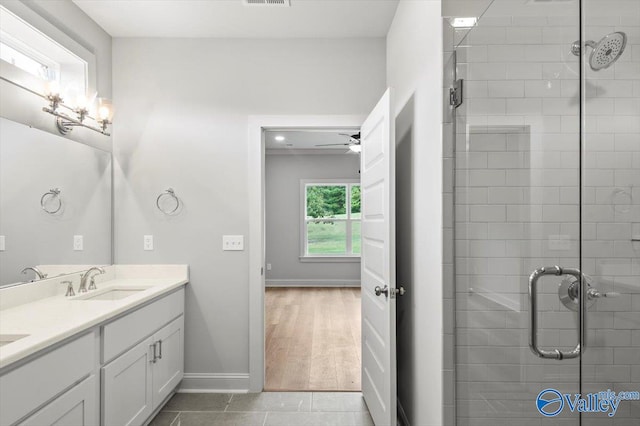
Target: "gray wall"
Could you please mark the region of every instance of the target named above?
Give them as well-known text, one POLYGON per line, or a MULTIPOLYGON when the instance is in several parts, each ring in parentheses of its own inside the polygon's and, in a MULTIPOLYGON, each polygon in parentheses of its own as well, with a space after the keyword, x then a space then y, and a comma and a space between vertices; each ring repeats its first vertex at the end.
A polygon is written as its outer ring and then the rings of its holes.
POLYGON ((248 251, 222 252, 222 234, 247 235, 249 226, 248 197, 248 115, 321 114, 367 114, 385 90, 385 45, 382 39, 317 40, 185 39, 114 39, 114 102, 118 109, 114 132, 116 211, 116 263, 189 263, 191 280, 187 290, 185 356, 186 387, 246 389, 248 385, 249 357, 248 251), (172 186, 185 205, 182 214, 174 217, 162 216, 155 207, 155 197, 168 186, 172 186), (155 235, 155 251, 143 251, 143 237, 146 233, 155 235))
POLYGON ((399 5, 387 38, 387 84, 395 90, 395 100, 398 183, 406 183, 397 193, 397 283, 406 287, 408 292, 404 299, 399 298, 397 305, 399 327, 398 331, 398 398, 411 424, 425 426, 442 425, 442 369, 443 365, 442 346, 443 339, 442 268, 443 255, 442 238, 443 213, 441 196, 443 188, 441 130, 442 34, 440 13, 441 1, 415 0, 402 0, 399 5))
POLYGON ((266 262, 272 265, 272 270, 266 272, 266 286, 275 285, 315 286, 320 285, 360 285, 360 262, 301 262, 299 258, 300 254, 301 210, 300 179, 360 179, 359 170, 360 166, 359 155, 351 154, 325 155, 303 155, 267 154, 266 162, 266 262))

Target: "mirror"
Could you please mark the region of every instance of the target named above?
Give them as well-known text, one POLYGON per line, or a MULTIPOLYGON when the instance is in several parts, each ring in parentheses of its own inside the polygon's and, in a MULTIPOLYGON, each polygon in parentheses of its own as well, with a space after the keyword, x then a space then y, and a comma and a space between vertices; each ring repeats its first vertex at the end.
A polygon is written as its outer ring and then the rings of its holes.
POLYGON ((111 231, 112 171, 111 152, 104 151, 5 119, 0 117, 0 287, 33 280, 38 278, 32 269, 22 273, 24 268, 35 267, 50 277, 86 270, 86 265, 106 265, 112 262, 111 231))

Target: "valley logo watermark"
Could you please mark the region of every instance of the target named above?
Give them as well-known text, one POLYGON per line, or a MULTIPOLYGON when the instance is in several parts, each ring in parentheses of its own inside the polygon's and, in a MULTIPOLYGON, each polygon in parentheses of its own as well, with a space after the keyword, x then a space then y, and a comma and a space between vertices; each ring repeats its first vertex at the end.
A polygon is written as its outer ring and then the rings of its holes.
POLYGON ((588 413, 608 413, 609 418, 615 416, 621 402, 624 401, 640 400, 640 392, 621 392, 617 393, 610 390, 587 394, 583 397, 579 394, 562 393, 555 389, 551 388, 544 390, 538 394, 536 401, 536 406, 539 412, 546 417, 554 417, 558 415, 567 407, 571 412, 588 413))

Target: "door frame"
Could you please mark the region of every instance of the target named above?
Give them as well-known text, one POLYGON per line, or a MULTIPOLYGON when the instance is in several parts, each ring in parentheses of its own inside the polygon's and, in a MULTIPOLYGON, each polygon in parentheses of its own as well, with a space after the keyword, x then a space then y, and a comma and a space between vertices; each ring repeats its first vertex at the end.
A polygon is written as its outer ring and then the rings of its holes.
POLYGON ((290 130, 345 128, 360 128, 367 115, 263 115, 249 116, 248 123, 248 154, 249 240, 248 248, 249 252, 249 392, 263 392, 265 377, 265 321, 264 302, 265 280, 264 272, 265 258, 265 162, 264 131, 277 129, 290 130))

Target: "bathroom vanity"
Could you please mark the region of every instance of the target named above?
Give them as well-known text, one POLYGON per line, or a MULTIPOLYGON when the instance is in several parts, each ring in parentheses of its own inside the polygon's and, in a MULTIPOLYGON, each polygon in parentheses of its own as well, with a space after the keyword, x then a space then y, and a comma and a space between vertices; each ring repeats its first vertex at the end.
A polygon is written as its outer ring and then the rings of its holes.
POLYGON ((97 289, 71 296, 64 296, 68 284, 61 281, 71 280, 71 286, 78 288, 79 274, 44 280, 0 290, 0 425, 143 425, 149 421, 173 393, 183 377, 184 351, 184 287, 188 281, 188 267, 184 265, 157 265, 153 266, 115 265, 104 268, 106 273, 96 277, 97 289))

